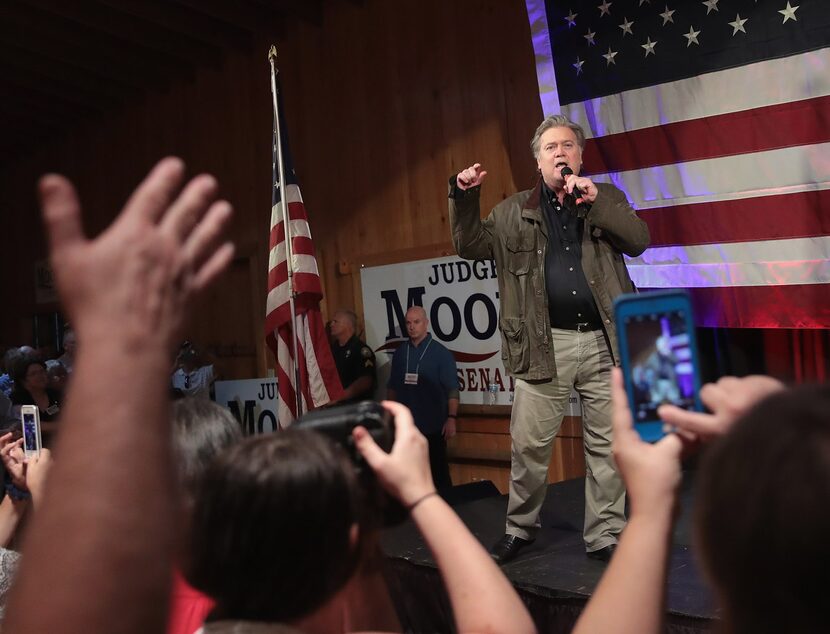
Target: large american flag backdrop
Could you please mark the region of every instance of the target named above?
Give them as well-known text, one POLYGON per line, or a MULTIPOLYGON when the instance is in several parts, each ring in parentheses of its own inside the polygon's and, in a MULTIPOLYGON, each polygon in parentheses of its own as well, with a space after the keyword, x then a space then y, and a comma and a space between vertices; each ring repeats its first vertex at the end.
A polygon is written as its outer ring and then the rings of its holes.
POLYGON ((267 342, 277 360, 277 368, 279 399, 279 421, 281 428, 289 425, 297 416, 296 397, 297 389, 294 372, 292 336, 297 338, 297 364, 299 365, 303 411, 309 411, 339 397, 342 393, 342 388, 332 355, 320 310, 320 304, 323 294, 308 218, 294 169, 283 111, 281 91, 278 86, 277 92, 285 182, 283 187, 279 182, 276 161, 276 138, 274 142, 273 188, 269 244, 267 307, 265 328, 267 342), (293 320, 290 307, 285 225, 281 214, 280 197, 285 194, 291 240, 295 302, 295 314, 293 320))
POLYGON ((582 125, 587 135, 583 173, 621 188, 651 229, 652 245, 642 256, 627 261, 634 281, 640 289, 689 288, 694 300, 700 326, 779 328, 830 328, 830 1, 821 0, 526 0, 536 57, 540 94, 545 114, 561 112, 582 125))

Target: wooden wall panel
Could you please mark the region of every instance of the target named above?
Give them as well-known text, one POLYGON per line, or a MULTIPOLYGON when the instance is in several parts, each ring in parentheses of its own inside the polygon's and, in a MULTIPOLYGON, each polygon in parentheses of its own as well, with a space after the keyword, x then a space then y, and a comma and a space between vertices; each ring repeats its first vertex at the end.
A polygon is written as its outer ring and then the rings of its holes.
MULTIPOLYGON (((447 443, 451 475, 454 485, 483 480, 492 480, 501 493, 507 493, 510 479, 510 454, 509 417, 462 416, 458 420, 456 436, 447 443)), ((548 482, 553 483, 572 478, 583 477, 586 472, 583 448, 581 418, 565 417, 553 444, 548 471, 548 482)))
POLYGON ((487 166, 490 174, 483 193, 486 208, 518 189, 532 185, 534 170, 527 143, 541 116, 527 18, 522 2, 472 1, 445 3, 435 1, 416 3, 369 2, 363 7, 340 4, 332 6, 333 18, 325 21, 321 30, 305 25, 302 34, 314 52, 300 60, 306 67, 284 78, 287 98, 298 91, 304 94, 302 117, 289 112, 292 135, 310 141, 301 145, 294 142, 301 182, 325 173, 328 187, 303 188, 316 240, 327 264, 324 275, 329 308, 356 306, 353 281, 338 273, 335 264, 343 260, 358 265, 366 258, 428 245, 450 247, 445 186, 450 174, 478 160, 487 166), (322 56, 326 61, 325 79, 310 87, 308 80, 320 66, 322 56), (333 119, 331 101, 339 103, 333 119), (354 36, 368 30, 372 37, 354 36))

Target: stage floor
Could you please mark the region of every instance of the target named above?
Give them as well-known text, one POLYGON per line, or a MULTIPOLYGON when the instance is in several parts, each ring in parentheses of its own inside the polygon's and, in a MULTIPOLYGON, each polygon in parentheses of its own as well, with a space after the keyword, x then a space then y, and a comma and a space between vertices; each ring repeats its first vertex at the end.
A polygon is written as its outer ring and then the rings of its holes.
MULTIPOLYGON (((576 479, 549 486, 542 512, 542 529, 536 541, 522 551, 518 558, 502 568, 529 607, 540 632, 566 632, 570 630, 584 604, 593 592, 605 568, 605 564, 586 557, 581 534, 584 510, 584 479, 576 479)), ((443 632, 452 630, 449 606, 431 555, 413 524, 409 522, 385 532, 383 546, 389 562, 388 580, 405 632, 443 632)), ((681 515, 675 529, 669 575, 667 599, 667 631, 684 632, 708 631, 711 619, 716 616, 711 594, 704 584, 691 550, 691 507, 694 472, 686 472, 681 493, 681 515)), ((496 493, 492 496, 454 504, 455 510, 471 531, 487 549, 503 535, 507 498, 496 493)), ((448 497, 463 497, 464 487, 456 487, 448 497)))

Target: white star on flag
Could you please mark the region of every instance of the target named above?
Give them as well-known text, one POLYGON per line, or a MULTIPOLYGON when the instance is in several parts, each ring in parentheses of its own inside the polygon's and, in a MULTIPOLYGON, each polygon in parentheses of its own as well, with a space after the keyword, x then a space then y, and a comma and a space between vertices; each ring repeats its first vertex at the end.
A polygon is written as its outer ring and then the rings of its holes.
POLYGON ((795 14, 800 5, 792 7, 788 1, 785 9, 777 11, 784 16, 783 24, 785 23, 790 19, 797 21, 795 14))
POLYGON ((610 7, 613 3, 606 1, 608 0, 603 0, 603 3, 597 7, 600 11, 600 18, 604 15, 610 15, 610 7))
POLYGON ((693 27, 694 26, 690 26, 690 32, 682 35, 687 38, 687 48, 693 43, 699 45, 699 42, 697 38, 701 31, 695 31, 693 27))
POLYGON ((596 34, 595 32, 589 30, 589 32, 582 36, 586 39, 589 45, 595 45, 595 41, 594 38, 596 34))
POLYGON ((743 25, 748 21, 748 18, 744 19, 741 19, 739 14, 737 13, 735 21, 728 23, 729 25, 733 27, 733 37, 739 31, 746 33, 743 25))
POLYGON ((621 189, 650 229, 651 247, 640 256, 626 260, 631 277, 640 289, 687 289, 695 300, 697 321, 710 327, 830 329, 830 111, 828 107, 830 79, 830 0, 651 0, 613 0, 613 14, 606 21, 597 8, 605 0, 525 0, 533 41, 540 100, 545 114, 561 113, 584 126, 587 135, 582 168, 596 182, 612 183, 621 189), (561 19, 572 9, 578 14, 576 27, 568 29, 561 19), (722 144, 708 140, 728 138, 728 152, 722 144))
POLYGON ((572 9, 571 10, 571 11, 569 15, 568 15, 564 18, 568 23, 568 27, 571 28, 576 25, 575 24, 575 18, 576 18, 578 14, 574 13, 572 9))
POLYGON ((582 67, 585 62, 577 57, 576 63, 572 64, 572 65, 576 70, 576 74, 578 75, 582 73, 582 67))

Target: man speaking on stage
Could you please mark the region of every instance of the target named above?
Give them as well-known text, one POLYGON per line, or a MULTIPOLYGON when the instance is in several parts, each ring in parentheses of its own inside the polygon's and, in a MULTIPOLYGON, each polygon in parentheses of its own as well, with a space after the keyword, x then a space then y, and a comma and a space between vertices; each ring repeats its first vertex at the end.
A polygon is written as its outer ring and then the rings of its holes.
POLYGON ((605 561, 611 558, 624 523, 625 490, 614 464, 611 449, 610 369, 618 360, 612 301, 622 293, 635 290, 622 255, 639 256, 649 245, 649 229, 633 210, 624 193, 611 184, 595 183, 580 174, 585 138, 582 128, 562 115, 550 115, 539 125, 530 143, 541 177, 533 189, 514 194, 497 205, 483 221, 480 217, 480 190, 487 173, 478 162, 450 179, 449 209, 453 242, 459 256, 468 259, 494 259, 498 270, 502 358, 506 371, 516 379, 511 421, 511 477, 505 534, 490 552, 499 564, 512 560, 538 533, 552 447, 573 387, 582 399, 586 470, 584 538, 587 556, 605 561))

